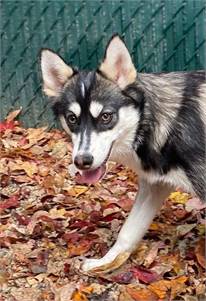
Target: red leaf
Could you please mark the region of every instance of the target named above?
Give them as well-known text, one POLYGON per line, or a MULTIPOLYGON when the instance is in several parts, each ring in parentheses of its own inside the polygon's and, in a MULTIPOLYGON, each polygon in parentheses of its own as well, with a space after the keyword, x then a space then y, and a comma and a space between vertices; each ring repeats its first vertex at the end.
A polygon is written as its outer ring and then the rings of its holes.
POLYGON ((74 233, 67 233, 63 234, 62 239, 63 239, 67 242, 71 243, 75 243, 80 240, 80 239, 82 236, 82 235, 76 232, 72 232, 74 233))
POLYGON ((71 264, 65 263, 64 266, 64 273, 67 274, 70 272, 71 264))
POLYGON ((25 225, 26 227, 29 223, 31 219, 28 217, 24 215, 21 215, 16 212, 14 212, 13 215, 16 219, 20 225, 25 225))
POLYGON ((130 211, 134 203, 134 201, 127 197, 122 197, 124 198, 121 198, 117 204, 125 211, 128 211, 126 212, 130 211))
POLYGON ((5 121, 0 123, 0 132, 3 132, 8 129, 12 129, 16 126, 16 122, 12 120, 13 121, 5 121))
POLYGON ((105 222, 109 222, 113 220, 114 219, 122 219, 122 214, 119 212, 115 212, 117 213, 113 213, 102 218, 101 221, 105 222))
POLYGON ((102 213, 99 211, 94 210, 94 212, 93 210, 90 214, 90 221, 95 223, 99 222, 102 218, 102 213))
POLYGON ((130 270, 132 271, 134 276, 138 278, 138 279, 144 283, 148 284, 155 281, 159 279, 159 275, 156 273, 147 269, 140 267, 135 267, 130 270))
POLYGON ((2 209, 15 208, 19 206, 19 194, 14 194, 16 195, 11 196, 8 200, 4 201, 1 203, 0 204, 0 209, 2 209))
POLYGON ((88 221, 81 220, 77 220, 71 224, 69 228, 72 230, 73 229, 81 229, 85 227, 92 227, 96 226, 92 223, 88 221))

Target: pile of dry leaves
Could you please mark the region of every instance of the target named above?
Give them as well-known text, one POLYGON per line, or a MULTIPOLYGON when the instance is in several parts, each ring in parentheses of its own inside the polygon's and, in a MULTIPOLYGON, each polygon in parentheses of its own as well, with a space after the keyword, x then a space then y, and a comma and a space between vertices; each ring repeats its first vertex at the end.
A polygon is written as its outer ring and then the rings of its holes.
POLYGON ((44 300, 67 301, 132 301, 183 300, 188 301, 203 300, 205 289, 204 233, 205 229, 204 218, 204 211, 205 207, 198 199, 179 191, 172 193, 148 231, 135 253, 131 257, 123 266, 114 272, 92 277, 82 273, 80 267, 84 257, 102 257, 114 242, 118 232, 134 201, 138 179, 131 171, 112 163, 105 178, 95 186, 78 185, 75 180, 68 172, 68 167, 71 162, 71 144, 65 134, 58 130, 49 131, 45 128, 34 128, 24 129, 15 119, 20 110, 11 113, 4 122, 0 123, 1 140, 0 145, 1 156, 0 163, 1 189, 0 214, 1 221, 0 228, 0 285, 2 294, 0 300, 11 301, 40 301, 44 300))

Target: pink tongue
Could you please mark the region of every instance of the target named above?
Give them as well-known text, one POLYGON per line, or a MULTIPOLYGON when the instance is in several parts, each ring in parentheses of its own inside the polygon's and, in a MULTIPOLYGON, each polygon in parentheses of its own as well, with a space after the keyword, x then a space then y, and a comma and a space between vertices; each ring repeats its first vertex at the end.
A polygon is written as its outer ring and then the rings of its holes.
POLYGON ((76 181, 81 184, 85 183, 86 184, 93 184, 100 180, 103 177, 106 170, 106 169, 105 165, 101 165, 100 167, 94 170, 84 171, 83 170, 81 176, 79 173, 76 177, 76 181))

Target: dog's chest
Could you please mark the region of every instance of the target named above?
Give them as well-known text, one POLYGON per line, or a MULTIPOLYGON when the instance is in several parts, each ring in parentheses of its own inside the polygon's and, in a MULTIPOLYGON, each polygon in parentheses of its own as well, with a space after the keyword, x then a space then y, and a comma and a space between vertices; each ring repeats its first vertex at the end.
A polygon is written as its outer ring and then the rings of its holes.
POLYGON ((144 179, 151 184, 159 183, 163 183, 168 184, 175 188, 180 187, 184 189, 189 192, 194 193, 191 182, 188 179, 184 171, 179 168, 172 169, 168 172, 166 174, 162 175, 157 172, 153 170, 145 171, 142 167, 141 159, 140 159, 134 151, 128 148, 127 151, 121 152, 120 153, 116 152, 113 155, 112 159, 119 163, 120 163, 128 167, 134 171, 139 177, 144 179))

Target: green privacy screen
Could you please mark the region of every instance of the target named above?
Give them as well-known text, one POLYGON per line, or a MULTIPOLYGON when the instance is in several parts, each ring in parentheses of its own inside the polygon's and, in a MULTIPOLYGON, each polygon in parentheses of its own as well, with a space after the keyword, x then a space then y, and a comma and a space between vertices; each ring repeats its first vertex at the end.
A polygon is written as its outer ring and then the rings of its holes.
POLYGON ((118 33, 123 36, 139 72, 150 72, 205 69, 205 0, 174 0, 98 1, 12 1, 6 0, 1 2, 1 106, 1 119, 5 117, 8 112, 17 108, 22 107, 21 119, 26 126, 54 125, 53 116, 48 101, 41 93, 41 80, 38 59, 39 48, 47 47, 56 51, 69 63, 80 68, 92 69, 101 61, 106 44, 113 33, 118 33))

